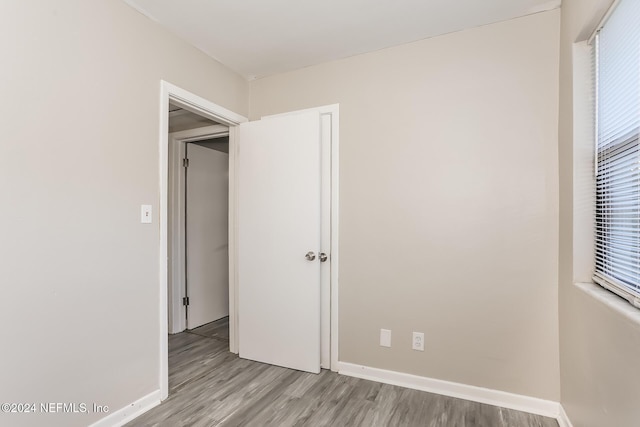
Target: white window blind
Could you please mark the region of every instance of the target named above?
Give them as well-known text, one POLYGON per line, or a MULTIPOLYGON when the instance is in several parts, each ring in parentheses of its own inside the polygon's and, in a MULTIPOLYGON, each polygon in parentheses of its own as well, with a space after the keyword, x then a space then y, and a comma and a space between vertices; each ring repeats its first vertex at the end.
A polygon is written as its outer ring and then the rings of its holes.
POLYGON ((596 136, 597 140, 595 248, 595 281, 626 298, 636 306, 640 306, 640 83, 640 0, 621 0, 596 37, 595 55, 596 67, 596 136))

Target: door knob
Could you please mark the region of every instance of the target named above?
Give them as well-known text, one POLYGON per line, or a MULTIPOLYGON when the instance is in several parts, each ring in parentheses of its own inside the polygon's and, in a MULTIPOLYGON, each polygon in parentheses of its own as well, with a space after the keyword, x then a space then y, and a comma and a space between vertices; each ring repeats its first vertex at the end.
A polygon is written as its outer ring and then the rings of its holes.
POLYGON ((328 258, 327 254, 323 253, 321 253, 320 252, 319 257, 320 262, 325 262, 328 258))
POLYGON ((316 257, 314 252, 313 251, 309 251, 305 256, 306 260, 311 261, 315 260, 316 257))

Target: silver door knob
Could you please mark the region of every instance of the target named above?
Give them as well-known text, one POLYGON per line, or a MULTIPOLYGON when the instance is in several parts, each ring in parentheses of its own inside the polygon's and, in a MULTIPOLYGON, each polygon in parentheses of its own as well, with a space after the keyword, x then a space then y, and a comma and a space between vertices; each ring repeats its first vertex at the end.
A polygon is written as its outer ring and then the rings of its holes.
POLYGON ((320 252, 319 257, 320 262, 324 262, 327 261, 328 257, 327 254, 323 253, 321 253, 320 252))
POLYGON ((305 255, 306 260, 311 261, 315 260, 316 257, 314 252, 310 251, 305 255))

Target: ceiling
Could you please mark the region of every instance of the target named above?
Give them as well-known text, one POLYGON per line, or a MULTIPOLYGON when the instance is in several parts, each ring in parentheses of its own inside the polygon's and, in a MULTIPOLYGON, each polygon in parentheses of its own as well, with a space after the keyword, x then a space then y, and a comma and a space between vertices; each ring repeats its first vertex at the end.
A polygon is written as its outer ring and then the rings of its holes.
POLYGON ((448 33, 523 16, 560 7, 560 0, 314 0, 123 0, 133 7, 228 67, 249 79, 262 77, 448 33))
POLYGON ((169 108, 169 132, 175 132, 197 128, 201 127, 214 125, 218 123, 181 108, 170 103, 169 108))

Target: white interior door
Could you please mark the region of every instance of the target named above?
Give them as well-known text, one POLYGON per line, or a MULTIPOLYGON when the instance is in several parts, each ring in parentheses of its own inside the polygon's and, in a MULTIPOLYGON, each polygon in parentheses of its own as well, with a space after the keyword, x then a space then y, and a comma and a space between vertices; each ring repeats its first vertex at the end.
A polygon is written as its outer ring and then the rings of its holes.
POLYGON ((320 117, 318 111, 240 124, 239 128, 238 177, 238 231, 239 355, 244 358, 315 373, 320 372, 320 262, 318 256, 321 232, 321 174, 320 117), (310 251, 315 255, 311 261, 304 256, 310 251))
POLYGON ((186 278, 189 303, 187 310, 187 328, 192 329, 229 315, 228 232, 228 154, 220 151, 190 143, 187 147, 188 165, 186 183, 186 278))

